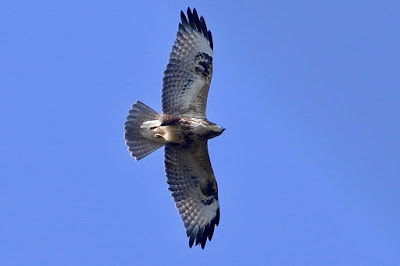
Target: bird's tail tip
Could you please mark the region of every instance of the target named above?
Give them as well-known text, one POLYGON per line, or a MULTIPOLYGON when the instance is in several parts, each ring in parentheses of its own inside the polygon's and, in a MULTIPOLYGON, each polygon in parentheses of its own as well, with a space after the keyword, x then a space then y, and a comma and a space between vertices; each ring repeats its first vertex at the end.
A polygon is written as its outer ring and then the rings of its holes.
POLYGON ((131 154, 137 161, 145 157, 159 148, 163 146, 163 144, 158 142, 153 141, 142 136, 139 131, 142 125, 145 121, 154 120, 158 118, 159 114, 151 108, 138 100, 136 103, 132 105, 132 109, 130 110, 125 123, 125 136, 126 144, 131 154))

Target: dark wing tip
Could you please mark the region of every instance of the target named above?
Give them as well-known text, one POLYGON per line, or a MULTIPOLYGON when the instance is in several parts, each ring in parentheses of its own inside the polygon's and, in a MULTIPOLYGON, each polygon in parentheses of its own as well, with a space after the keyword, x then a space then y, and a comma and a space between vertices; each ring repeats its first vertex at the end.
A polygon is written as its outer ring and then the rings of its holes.
POLYGON ((185 15, 183 11, 181 11, 181 19, 183 26, 191 28, 193 30, 200 32, 205 37, 209 40, 210 46, 212 50, 213 48, 213 41, 211 32, 207 28, 206 23, 202 15, 199 19, 199 17, 196 8, 193 9, 193 13, 189 6, 187 12, 187 18, 185 15))
POLYGON ((189 238, 189 246, 191 249, 194 243, 195 243, 196 247, 199 243, 200 244, 202 249, 204 249, 206 244, 207 238, 210 242, 211 241, 215 228, 215 227, 219 225, 220 217, 220 209, 218 208, 216 212, 216 215, 205 227, 194 233, 192 230, 194 229, 192 228, 188 228, 187 233, 187 234, 189 238))
POLYGON ((184 26, 190 25, 189 24, 187 20, 184 12, 182 10, 180 14, 182 23, 184 26))

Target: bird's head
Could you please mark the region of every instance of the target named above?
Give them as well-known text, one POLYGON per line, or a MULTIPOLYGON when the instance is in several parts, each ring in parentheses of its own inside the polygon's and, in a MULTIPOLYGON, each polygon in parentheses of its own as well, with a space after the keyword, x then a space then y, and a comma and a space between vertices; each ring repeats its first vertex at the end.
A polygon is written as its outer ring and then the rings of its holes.
POLYGON ((212 137, 211 135, 211 139, 212 138, 216 137, 220 135, 224 132, 226 128, 224 128, 218 125, 214 124, 213 124, 210 129, 212 137))

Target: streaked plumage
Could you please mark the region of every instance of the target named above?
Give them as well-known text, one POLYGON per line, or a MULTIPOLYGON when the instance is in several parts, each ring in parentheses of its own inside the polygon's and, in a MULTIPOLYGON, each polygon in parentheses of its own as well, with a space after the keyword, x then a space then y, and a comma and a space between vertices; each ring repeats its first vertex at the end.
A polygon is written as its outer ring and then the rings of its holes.
POLYGON ((163 79, 162 102, 163 114, 159 114, 149 107, 138 101, 130 111, 125 124, 125 135, 126 143, 133 157, 139 160, 161 147, 165 145, 165 165, 168 184, 189 238, 189 246, 200 244, 203 249, 206 241, 212 238, 215 226, 219 224, 220 214, 217 185, 209 157, 208 148, 208 139, 213 138, 221 134, 225 129, 207 120, 206 115, 207 98, 212 76, 213 44, 211 32, 207 28, 203 17, 199 17, 195 8, 192 12, 188 7, 187 16, 181 11, 181 20, 177 35, 163 79))

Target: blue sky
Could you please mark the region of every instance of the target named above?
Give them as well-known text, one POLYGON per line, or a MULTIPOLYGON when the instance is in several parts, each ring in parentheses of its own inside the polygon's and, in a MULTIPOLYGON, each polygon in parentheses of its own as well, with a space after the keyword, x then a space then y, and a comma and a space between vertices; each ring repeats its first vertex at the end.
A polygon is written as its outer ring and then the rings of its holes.
POLYGON ((0 85, 1 89, 0 106, 1 129, 0 138, 0 236, 0 265, 180 265, 228 264, 235 265, 399 265, 400 261, 400 163, 400 110, 400 49, 400 4, 396 1, 156 1, 149 3, 130 1, 18 1, 3 1, 0 5, 0 85), (131 158, 124 144, 123 125, 131 104, 139 99, 160 112, 161 80, 178 27, 180 10, 194 6, 205 19, 214 36, 214 75, 209 97, 208 118, 228 129, 209 143, 212 164, 218 180, 221 208, 221 223, 204 251, 197 247, 189 249, 184 229, 167 187, 161 149, 138 163, 131 158))

